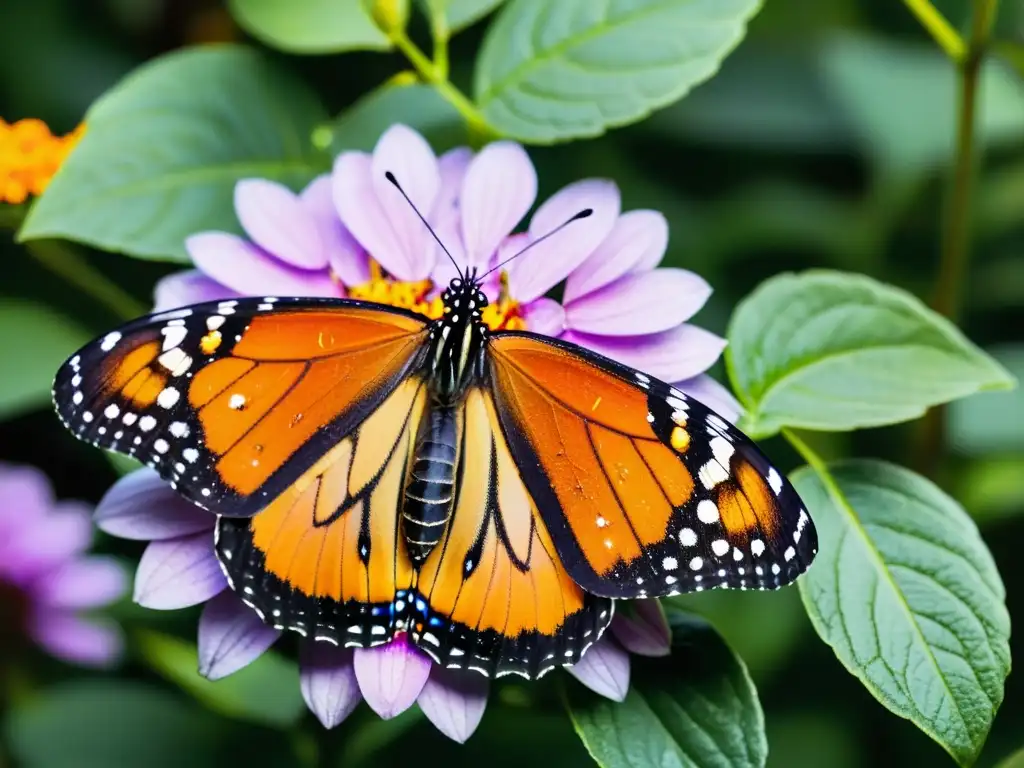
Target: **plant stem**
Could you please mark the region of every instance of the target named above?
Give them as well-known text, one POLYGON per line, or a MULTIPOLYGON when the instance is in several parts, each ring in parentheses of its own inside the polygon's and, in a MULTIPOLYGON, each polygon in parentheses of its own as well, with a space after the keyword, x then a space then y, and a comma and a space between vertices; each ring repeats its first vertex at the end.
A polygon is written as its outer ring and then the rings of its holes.
POLYGON ((953 61, 958 62, 962 60, 966 52, 964 42, 956 30, 928 0, 904 0, 905 4, 940 46, 953 61))
POLYGON ((494 134, 493 130, 488 126, 485 119, 473 103, 447 79, 447 51, 444 45, 444 60, 440 67, 428 58, 402 30, 396 30, 390 33, 392 41, 407 57, 423 80, 433 86, 437 92, 461 114, 468 124, 470 131, 476 134, 494 134))
POLYGON ((25 242, 26 249, 41 265, 79 289, 116 315, 124 319, 133 319, 147 313, 147 308, 85 260, 80 254, 58 241, 48 240, 25 242))

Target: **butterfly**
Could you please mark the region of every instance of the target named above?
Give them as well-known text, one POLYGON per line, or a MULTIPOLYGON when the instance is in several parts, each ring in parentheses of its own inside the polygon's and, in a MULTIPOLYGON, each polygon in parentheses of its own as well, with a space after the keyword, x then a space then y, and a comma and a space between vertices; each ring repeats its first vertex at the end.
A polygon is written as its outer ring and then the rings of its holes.
POLYGON ((262 297, 216 301, 148 315, 96 339, 65 362, 54 380, 54 403, 62 421, 81 440, 145 461, 186 498, 217 515, 215 550, 231 588, 268 624, 346 647, 373 647, 405 633, 410 642, 445 667, 473 669, 489 677, 513 673, 532 678, 578 661, 612 621, 615 599, 653 598, 713 588, 774 589, 790 583, 810 566, 818 547, 814 526, 796 491, 753 442, 702 403, 660 380, 573 344, 525 331, 490 331, 480 318, 488 300, 476 272, 461 272, 442 293, 443 316, 433 321, 409 311, 357 300, 262 297))

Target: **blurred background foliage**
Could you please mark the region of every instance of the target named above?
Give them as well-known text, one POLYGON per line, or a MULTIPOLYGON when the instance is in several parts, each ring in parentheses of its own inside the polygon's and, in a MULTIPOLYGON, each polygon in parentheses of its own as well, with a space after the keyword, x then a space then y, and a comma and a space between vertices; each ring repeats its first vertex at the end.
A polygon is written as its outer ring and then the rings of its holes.
MULTIPOLYGON (((539 169, 542 197, 580 176, 609 176, 619 182, 625 208, 652 207, 666 212, 672 231, 666 263, 698 271, 716 290, 698 322, 721 334, 736 303, 764 279, 783 270, 828 267, 865 273, 930 298, 938 263, 940 223, 956 120, 955 68, 896 0, 769 0, 718 75, 649 120, 593 140, 529 150, 539 169)), ((83 673, 43 659, 26 675, 5 733, 8 755, 32 755, 39 764, 81 766, 86 752, 100 765, 215 765, 222 759, 261 765, 397 765, 427 758, 450 765, 520 765, 539 759, 583 767, 592 764, 566 718, 556 685, 498 684, 479 731, 461 748, 434 731, 415 710, 385 723, 362 708, 336 731, 323 732, 301 705, 294 666, 272 654, 215 688, 194 675, 194 649, 175 640, 194 637, 195 612, 147 612, 125 601, 115 613, 132 628, 131 657, 114 675, 83 673), (69 754, 67 744, 91 746, 69 754)), ((948 757, 927 736, 882 708, 814 635, 795 588, 772 594, 702 594, 673 600, 708 617, 749 666, 765 709, 771 766, 799 768, 948 764, 948 757)), ((56 133, 73 130, 92 101, 141 62, 188 44, 247 39, 219 0, 4 0, 0 10, 0 117, 42 117, 56 133)), ((972 258, 959 325, 1019 378, 1024 377, 1024 2, 1003 2, 994 34, 1005 56, 991 61, 984 74, 978 132, 986 149, 977 191, 972 258)), ((829 459, 857 454, 924 469, 974 516, 1002 572, 1010 615, 1024 616, 1024 390, 971 397, 942 411, 940 428, 919 440, 920 424, 816 437, 815 448, 829 459)), ((0 247, 0 368, 31 332, 59 343, 36 342, 38 371, 53 371, 64 354, 119 319, 55 276, 5 234, 0 247), (32 301, 47 309, 27 318, 11 301, 32 301)), ((334 149, 371 146, 384 125, 404 117, 386 94, 364 95, 408 66, 397 53, 368 51, 298 58, 271 51, 283 66, 311 84, 337 120, 322 139, 334 149)), ((97 500, 117 475, 102 454, 75 442, 33 391, 10 397, 0 407, 0 459, 35 464, 50 473, 60 496, 97 500)), ((1024 742, 1024 683, 1019 673, 1009 676, 1005 700, 979 765, 996 766, 1024 742)), ((84 257, 146 307, 154 281, 177 266, 83 250, 84 257)), ((411 107, 439 150, 461 140, 459 117, 425 88, 411 107)), ((477 23, 452 41, 453 81, 467 88, 484 26, 477 23)), ((934 4, 961 29, 968 16, 967 0, 939 0, 934 4)), ((765 446, 784 469, 801 463, 787 443, 776 437, 765 446)), ((135 560, 141 548, 100 538, 99 548, 135 560)), ((426 38, 421 19, 413 35, 426 38)))

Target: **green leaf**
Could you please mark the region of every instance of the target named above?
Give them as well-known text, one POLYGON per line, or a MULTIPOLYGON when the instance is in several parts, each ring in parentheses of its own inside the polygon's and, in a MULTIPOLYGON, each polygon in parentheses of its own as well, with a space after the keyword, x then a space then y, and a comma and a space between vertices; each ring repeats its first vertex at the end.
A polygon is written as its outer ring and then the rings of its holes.
POLYGON ((387 84, 364 96, 339 116, 331 128, 330 151, 335 155, 345 150, 372 151, 377 141, 387 128, 396 123, 403 123, 417 130, 428 139, 435 151, 441 151, 467 142, 465 128, 460 114, 429 85, 415 84, 387 84))
POLYGON ((614 0, 600 4, 589 0, 511 0, 488 30, 478 62, 475 79, 476 101, 490 124, 508 136, 537 144, 601 135, 606 129, 635 122, 685 95, 690 89, 714 75, 723 59, 742 39, 747 21, 757 12, 761 0, 614 0))
POLYGON ((910 720, 945 748, 962 765, 970 765, 980 752, 1003 696, 1003 685, 1010 668, 1009 617, 1005 604, 1005 591, 994 562, 975 525, 959 505, 929 481, 905 469, 879 461, 857 460, 830 464, 824 478, 805 467, 793 474, 792 480, 814 518, 821 546, 817 560, 798 585, 815 629, 851 673, 858 677, 878 700, 893 712, 910 720))
POLYGON ((179 768, 184 765, 201 767, 217 765, 218 723, 201 710, 169 693, 145 684, 107 679, 70 681, 43 691, 26 705, 14 711, 4 726, 12 755, 23 768, 111 768, 115 766, 145 766, 149 768, 179 768))
MULTIPOLYGON (((950 442, 959 452, 976 455, 1024 449, 1024 388, 1019 387, 1009 392, 980 393, 952 404, 948 411, 948 431, 950 442)), ((993 357, 1008 369, 1019 381, 1024 375, 1024 344, 1004 346, 990 350, 993 357)))
POLYGON ((961 470, 956 477, 955 495, 972 517, 982 526, 1015 516, 1024 514, 1024 483, 1020 482, 1024 474, 1024 452, 1003 456, 982 458, 974 461, 958 461, 961 470))
POLYGON ((783 274, 766 281, 738 306, 729 326, 726 361, 735 390, 746 407, 745 431, 761 439, 786 426, 823 430, 846 430, 900 422, 920 416, 928 407, 981 391, 1014 386, 1012 377, 1003 367, 967 340, 957 328, 904 291, 861 275, 819 270, 783 274))
POLYGON ((140 653, 153 669, 191 694, 211 709, 227 716, 282 728, 290 727, 304 715, 305 707, 301 694, 297 667, 272 652, 267 652, 243 669, 219 681, 209 681, 198 673, 198 652, 194 645, 167 635, 149 631, 138 633, 140 653))
POLYGON ((3 361, 3 373, 0 377, 0 419, 10 418, 36 408, 47 407, 50 402, 51 385, 57 369, 65 359, 90 340, 90 335, 76 323, 45 305, 22 299, 0 298, 0 357, 3 361))
MULTIPOLYGON (((953 155, 958 92, 956 66, 933 44, 910 45, 873 38, 842 35, 831 38, 823 48, 820 66, 827 90, 839 103, 862 141, 866 151, 880 167, 905 172, 924 170, 948 161, 953 155)), ((983 69, 979 91, 977 138, 991 145, 1019 140, 1024 134, 1024 85, 998 62, 990 61, 983 69)))
POLYGON ((205 46, 169 54, 138 69, 98 101, 87 114, 88 132, 31 211, 19 235, 21 240, 49 237, 65 238, 138 257, 188 261, 183 242, 193 232, 212 229, 240 232, 233 208, 234 183, 245 177, 269 178, 297 188, 330 166, 328 156, 314 152, 310 139, 314 126, 326 117, 311 92, 254 51, 239 46, 205 46))
POLYGON ((673 654, 670 658, 650 659, 632 657, 632 679, 628 695, 622 703, 611 702, 574 685, 569 690, 570 714, 578 734, 596 761, 606 768, 639 768, 653 765, 737 768, 765 765, 767 758, 764 719, 754 686, 743 664, 708 623, 677 611, 667 612, 673 635, 673 654))
POLYGON ((1010 755, 998 764, 997 768, 1024 768, 1024 748, 1022 748, 1010 755))
POLYGON ((422 0, 428 8, 429 14, 433 17, 444 17, 446 26, 452 35, 475 23, 493 11, 506 0, 422 0))
POLYGON ((230 11, 241 27, 266 44, 288 52, 303 54, 314 54, 361 50, 389 50, 392 46, 390 40, 374 23, 362 0, 229 0, 230 11))

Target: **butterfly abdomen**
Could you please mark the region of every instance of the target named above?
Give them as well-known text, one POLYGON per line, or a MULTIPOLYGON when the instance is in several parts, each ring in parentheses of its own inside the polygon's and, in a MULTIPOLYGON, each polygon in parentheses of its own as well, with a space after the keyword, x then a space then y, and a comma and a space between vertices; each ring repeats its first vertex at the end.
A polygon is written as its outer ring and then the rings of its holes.
POLYGON ((413 461, 408 475, 404 497, 402 527, 410 558, 417 565, 427 558, 442 537, 452 512, 455 492, 455 476, 458 457, 457 411, 452 407, 434 406, 420 424, 413 461))

